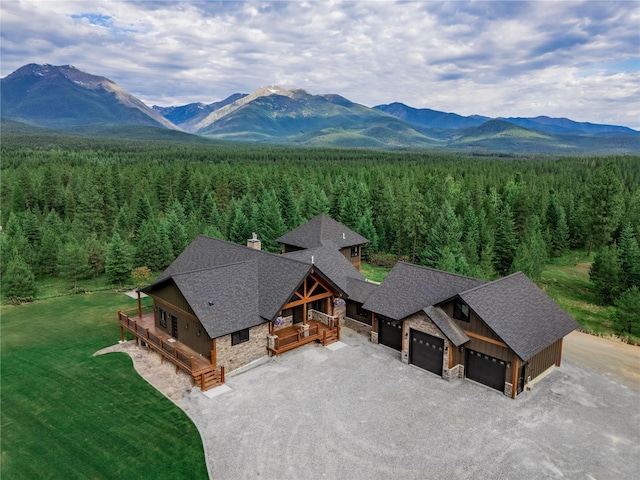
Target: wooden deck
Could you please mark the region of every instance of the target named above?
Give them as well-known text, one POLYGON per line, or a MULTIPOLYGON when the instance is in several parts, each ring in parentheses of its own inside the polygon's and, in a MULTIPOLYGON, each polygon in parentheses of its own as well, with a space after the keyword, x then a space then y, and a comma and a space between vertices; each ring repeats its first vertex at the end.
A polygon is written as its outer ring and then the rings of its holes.
POLYGON ((124 340, 124 330, 131 332, 135 336, 136 344, 146 346, 148 351, 153 351, 161 355, 162 360, 168 360, 176 366, 176 373, 181 369, 192 376, 193 383, 200 387, 203 392, 224 383, 224 365, 218 369, 206 358, 202 356, 192 349, 171 337, 168 333, 156 328, 153 313, 143 313, 141 318, 137 314, 130 316, 125 312, 118 311, 118 319, 121 329, 121 335, 124 340))
POLYGON ((278 330, 273 334, 277 337, 272 346, 267 347, 271 354, 277 355, 315 341, 319 341, 326 346, 339 340, 339 333, 340 327, 337 321, 328 325, 310 319, 308 322, 309 327, 305 337, 305 331, 302 323, 295 324, 291 326, 278 330))

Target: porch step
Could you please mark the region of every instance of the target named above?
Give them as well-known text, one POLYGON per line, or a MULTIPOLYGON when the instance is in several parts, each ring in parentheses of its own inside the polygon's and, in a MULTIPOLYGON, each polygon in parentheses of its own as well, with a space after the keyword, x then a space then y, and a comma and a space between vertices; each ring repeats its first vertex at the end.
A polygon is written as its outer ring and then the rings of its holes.
POLYGON ((211 370, 192 376, 195 384, 200 387, 203 392, 211 389, 223 384, 224 381, 221 375, 215 370, 211 370))
POLYGON ((331 332, 327 331, 326 335, 323 339, 323 346, 325 346, 329 345, 338 341, 338 337, 336 332, 335 331, 331 331, 331 332))

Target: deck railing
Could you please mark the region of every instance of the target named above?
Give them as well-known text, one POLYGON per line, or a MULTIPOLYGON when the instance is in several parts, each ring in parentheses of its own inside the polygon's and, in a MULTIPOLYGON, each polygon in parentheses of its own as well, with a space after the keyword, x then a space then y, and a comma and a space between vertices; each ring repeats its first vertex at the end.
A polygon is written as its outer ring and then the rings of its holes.
MULTIPOLYGON (((214 364, 206 364, 203 358, 194 356, 185 348, 181 348, 180 344, 174 345, 170 342, 161 338, 155 334, 147 327, 137 322, 142 318, 128 316, 125 312, 119 311, 118 316, 119 324, 133 334, 136 338, 136 343, 144 342, 148 350, 161 354, 161 361, 168 360, 176 366, 176 373, 181 369, 192 376, 194 384, 198 384, 201 388, 204 391, 224 383, 224 366, 221 366, 218 370, 214 364)), ((139 312, 135 310, 136 316, 139 312)))

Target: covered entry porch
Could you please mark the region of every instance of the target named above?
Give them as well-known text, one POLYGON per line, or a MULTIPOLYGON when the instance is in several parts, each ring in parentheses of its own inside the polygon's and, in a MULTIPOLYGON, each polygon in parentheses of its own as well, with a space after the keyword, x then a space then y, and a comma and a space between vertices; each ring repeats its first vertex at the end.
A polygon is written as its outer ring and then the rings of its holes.
POLYGON ((335 287, 316 272, 309 274, 295 293, 283 307, 278 317, 269 324, 268 349, 270 355, 277 355, 314 341, 320 341, 324 346, 337 341, 340 337, 340 329, 339 318, 335 315, 334 300, 339 297, 341 293, 337 291, 335 287))

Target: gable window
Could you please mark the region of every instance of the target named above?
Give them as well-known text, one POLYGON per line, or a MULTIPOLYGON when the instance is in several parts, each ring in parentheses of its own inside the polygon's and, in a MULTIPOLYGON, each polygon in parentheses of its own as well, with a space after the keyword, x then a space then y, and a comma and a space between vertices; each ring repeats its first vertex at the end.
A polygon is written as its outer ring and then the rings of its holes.
POLYGON ((351 257, 357 257, 359 253, 359 246, 352 246, 351 249, 351 257))
POLYGON ((159 323, 161 327, 166 328, 167 328, 167 315, 165 310, 161 308, 158 309, 159 315, 159 323))
POLYGON ((454 308, 453 317, 458 320, 469 322, 469 307, 465 304, 457 300, 454 304, 454 308))
POLYGON ((231 336, 231 342, 232 346, 235 345, 245 342, 249 340, 249 328, 232 333, 231 336))

